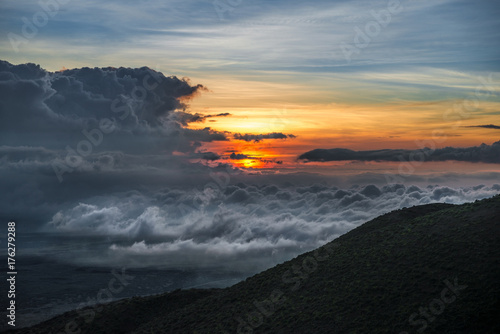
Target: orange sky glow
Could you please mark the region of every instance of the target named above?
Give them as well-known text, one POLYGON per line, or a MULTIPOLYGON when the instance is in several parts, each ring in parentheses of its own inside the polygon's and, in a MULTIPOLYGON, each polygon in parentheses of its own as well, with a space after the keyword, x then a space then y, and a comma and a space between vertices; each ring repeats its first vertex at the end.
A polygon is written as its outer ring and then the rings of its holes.
MULTIPOLYGON (((499 139, 498 129, 466 128, 469 125, 498 123, 495 111, 500 109, 500 102, 487 100, 481 101, 477 113, 467 113, 462 99, 426 101, 391 99, 374 103, 359 101, 355 103, 349 91, 343 96, 332 96, 330 100, 318 101, 315 95, 309 96, 310 91, 296 85, 283 83, 244 82, 236 80, 222 83, 205 78, 209 91, 204 93, 190 101, 190 111, 208 115, 227 113, 232 115, 225 117, 214 117, 202 123, 191 123, 190 128, 199 129, 209 126, 216 131, 245 134, 261 134, 277 132, 285 134, 293 134, 296 138, 278 139, 267 139, 249 142, 233 139, 228 141, 205 143, 200 150, 215 152, 220 155, 225 162, 229 162, 236 167, 252 169, 288 169, 305 168, 304 163, 296 160, 300 154, 318 148, 345 148, 353 150, 402 149, 440 148, 449 146, 460 147, 478 146, 482 143, 491 144, 499 139), (247 155, 250 159, 230 159, 231 153, 247 155)), ((335 163, 307 163, 307 169, 326 167, 339 169, 345 162, 335 163)), ((476 164, 470 164, 476 168, 490 170, 491 166, 480 167, 476 164)), ((459 168, 471 169, 465 165, 459 168)))

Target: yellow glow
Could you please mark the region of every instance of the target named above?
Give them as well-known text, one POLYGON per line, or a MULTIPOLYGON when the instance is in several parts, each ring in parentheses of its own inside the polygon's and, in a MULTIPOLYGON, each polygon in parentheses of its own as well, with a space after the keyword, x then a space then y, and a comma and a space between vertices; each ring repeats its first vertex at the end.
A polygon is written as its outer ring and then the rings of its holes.
POLYGON ((245 160, 241 160, 240 164, 241 163, 245 168, 257 168, 261 165, 262 165, 258 160, 246 159, 245 160))

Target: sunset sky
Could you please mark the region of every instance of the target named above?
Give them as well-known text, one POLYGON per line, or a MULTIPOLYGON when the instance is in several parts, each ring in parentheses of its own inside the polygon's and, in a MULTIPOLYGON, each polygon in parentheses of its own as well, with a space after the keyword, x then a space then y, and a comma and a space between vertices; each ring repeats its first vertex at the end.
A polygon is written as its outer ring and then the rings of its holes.
MULTIPOLYGON (((50 71, 86 67, 149 67, 167 76, 188 77, 191 83, 203 85, 206 89, 189 98, 187 113, 206 115, 230 114, 188 124, 191 129, 211 128, 216 131, 231 133, 228 141, 204 143, 200 150, 214 152, 224 161, 240 167, 319 171, 341 170, 344 163, 306 163, 296 159, 302 154, 314 149, 344 148, 354 150, 406 149, 418 150, 424 147, 471 147, 484 143, 490 145, 500 139, 500 75, 500 20, 500 6, 494 1, 335 1, 232 1, 232 5, 223 0, 209 1, 72 1, 43 8, 35 1, 8 1, 2 1, 0 51, 3 59, 15 64, 33 62, 50 71), (293 135, 286 139, 236 140, 234 134, 262 135, 270 133, 293 135), (230 159, 231 153, 240 154, 240 159, 230 159)), ((479 164, 455 163, 453 168, 467 170, 499 170, 497 166, 479 164)), ((379 163, 366 163, 353 169, 369 170, 380 168, 379 163)), ((435 163, 434 169, 448 170, 451 165, 435 163)), ((382 168, 394 169, 389 163, 382 168)))
POLYGON ((114 0, 1 0, 0 5, 0 169, 0 222, 15 222, 20 272, 19 289, 28 306, 19 311, 20 318, 40 321, 75 307, 109 281, 112 268, 144 269, 121 297, 158 293, 178 288, 227 286, 330 241, 380 215, 402 208, 433 203, 464 203, 498 195, 500 187, 500 2, 491 0, 114 0))

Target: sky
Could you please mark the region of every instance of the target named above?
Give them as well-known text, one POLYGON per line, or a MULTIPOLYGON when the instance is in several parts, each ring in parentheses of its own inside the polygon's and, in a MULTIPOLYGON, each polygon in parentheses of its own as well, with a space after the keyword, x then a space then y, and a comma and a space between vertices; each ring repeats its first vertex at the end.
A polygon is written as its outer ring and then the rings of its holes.
POLYGON ((424 0, 356 1, 255 1, 241 0, 189 1, 89 1, 69 0, 23 1, 3 0, 0 5, 0 164, 2 189, 9 189, 0 200, 1 219, 20 221, 26 231, 109 238, 104 253, 75 247, 72 251, 54 254, 60 261, 97 265, 121 264, 131 266, 157 265, 226 266, 262 269, 318 246, 380 214, 404 207, 435 202, 461 203, 495 195, 500 191, 500 4, 495 1, 424 0))

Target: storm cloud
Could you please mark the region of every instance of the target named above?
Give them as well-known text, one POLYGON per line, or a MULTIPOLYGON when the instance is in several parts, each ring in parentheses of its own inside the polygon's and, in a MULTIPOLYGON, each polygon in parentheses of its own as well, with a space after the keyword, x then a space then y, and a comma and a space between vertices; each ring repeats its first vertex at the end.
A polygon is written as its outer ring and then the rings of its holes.
MULTIPOLYGON (((146 67, 138 68, 86 68, 67 70, 60 72, 48 72, 34 64, 13 65, 0 60, 0 130, 2 134, 2 144, 9 146, 34 145, 63 150, 66 145, 76 146, 82 139, 105 150, 118 150, 125 152, 161 151, 168 154, 175 150, 189 152, 196 150, 198 142, 226 139, 224 134, 212 132, 210 128, 186 131, 183 127, 189 118, 193 121, 201 115, 189 115, 187 101, 206 88, 201 85, 192 85, 187 81, 173 76, 167 77, 146 67)), ((86 150, 81 146, 81 151, 89 151, 88 143, 86 150)))
POLYGON ((447 147, 438 149, 424 148, 420 150, 392 149, 373 150, 363 151, 355 151, 341 148, 327 149, 316 149, 305 153, 299 156, 299 160, 320 162, 337 161, 393 161, 397 162, 406 161, 416 161, 420 162, 427 161, 448 161, 452 160, 457 161, 490 163, 500 163, 500 141, 488 145, 483 143, 479 146, 463 148, 453 147, 447 147))
MULTIPOLYGON (((112 165, 117 166, 126 159, 130 164, 127 168, 134 166, 134 160, 141 165, 156 165, 161 160, 183 159, 172 154, 179 151, 186 157, 194 157, 203 142, 224 141, 228 139, 225 133, 215 131, 208 127, 196 130, 183 127, 188 123, 225 114, 203 116, 189 113, 187 101, 206 88, 201 85, 192 85, 185 79, 179 79, 174 76, 167 77, 146 67, 138 68, 86 68, 49 72, 34 64, 13 65, 5 61, 0 61, 0 128, 2 148, 2 161, 7 167, 26 168, 38 167, 43 174, 47 174, 46 167, 50 166, 61 183, 70 173, 100 171, 112 165)), ((205 152, 200 159, 215 160, 217 155, 211 152, 205 152)))
MULTIPOLYGON (((219 167, 209 168, 202 161, 214 161, 220 158, 218 154, 199 149, 204 142, 228 140, 226 133, 215 131, 208 127, 201 129, 188 129, 177 119, 190 116, 195 118, 202 116, 189 113, 189 100, 206 89, 201 85, 191 85, 188 80, 165 75, 147 68, 86 68, 49 72, 34 64, 13 65, 5 61, 0 61, 0 168, 2 189, 9 189, 9 194, 3 192, 0 203, 0 215, 2 219, 20 219, 28 226, 49 218, 58 207, 79 198, 117 191, 123 191, 140 187, 155 187, 160 182, 189 184, 202 182, 219 167)), ((228 116, 222 114, 206 116, 228 116)))

